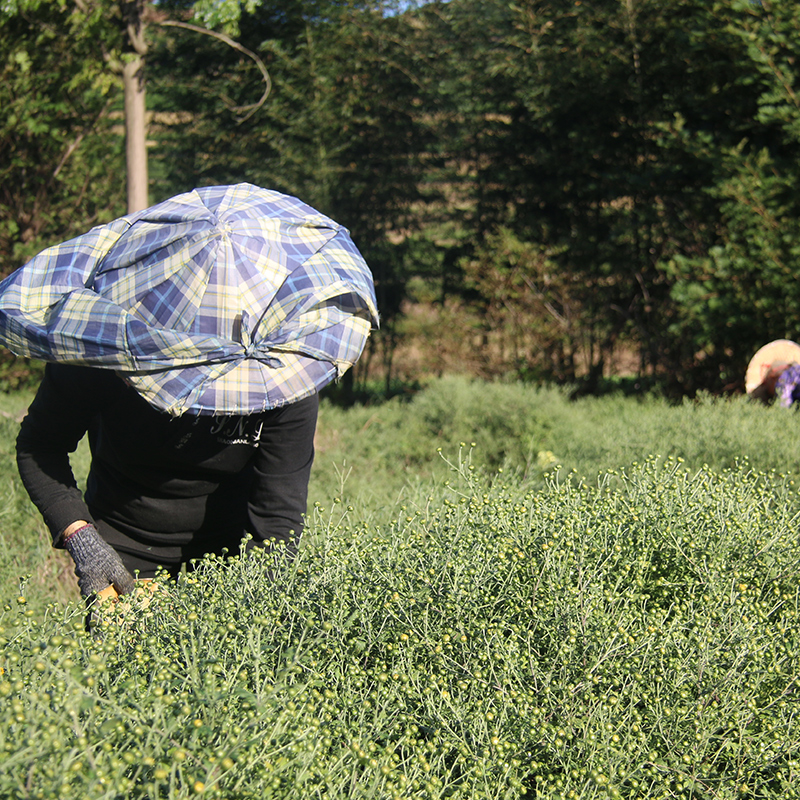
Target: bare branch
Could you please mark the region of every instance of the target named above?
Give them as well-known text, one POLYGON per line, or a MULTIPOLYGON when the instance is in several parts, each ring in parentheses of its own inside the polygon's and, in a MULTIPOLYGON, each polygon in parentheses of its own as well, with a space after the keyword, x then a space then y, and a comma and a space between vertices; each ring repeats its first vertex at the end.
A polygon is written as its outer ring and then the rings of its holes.
POLYGON ((242 123, 248 119, 260 108, 264 105, 271 91, 272 83, 268 72, 263 62, 257 55, 226 35, 193 24, 170 20, 159 21, 159 25, 184 28, 197 33, 208 35, 221 41, 253 60, 261 73, 265 86, 264 92, 258 102, 244 106, 236 106, 230 105, 227 99, 223 98, 229 109, 235 113, 245 115, 238 119, 238 123, 242 123))

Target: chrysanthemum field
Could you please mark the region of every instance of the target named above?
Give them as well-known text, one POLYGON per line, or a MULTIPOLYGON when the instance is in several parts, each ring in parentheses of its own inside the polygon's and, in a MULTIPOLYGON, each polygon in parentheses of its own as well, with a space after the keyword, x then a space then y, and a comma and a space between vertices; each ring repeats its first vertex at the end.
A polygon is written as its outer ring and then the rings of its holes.
MULTIPOLYGON (((800 723, 798 719, 800 550, 797 532, 800 498, 790 470, 740 463, 705 465, 681 454, 681 431, 714 441, 708 432, 732 425, 764 434, 795 423, 793 414, 714 402, 703 411, 677 408, 669 452, 640 456, 636 449, 674 412, 657 403, 628 410, 637 420, 627 463, 614 450, 605 469, 559 468, 558 418, 573 415, 572 448, 595 408, 549 398, 553 422, 527 465, 508 456, 493 464, 466 428, 463 446, 443 433, 430 441, 430 463, 408 461, 395 475, 358 482, 364 453, 348 438, 345 460, 334 439, 379 432, 381 410, 324 411, 307 531, 297 560, 276 565, 261 552, 242 559, 208 559, 176 583, 165 579, 149 599, 125 599, 87 634, 81 602, 49 595, 41 574, 58 575, 51 563, 20 577, 12 572, 25 562, 13 533, 2 565, 5 605, 0 614, 0 797, 5 798, 440 798, 792 798, 800 792, 800 723)), ((4 526, 15 519, 34 537, 37 523, 8 474, 4 526)), ((412 431, 422 415, 414 402, 385 414, 415 413, 412 431)))

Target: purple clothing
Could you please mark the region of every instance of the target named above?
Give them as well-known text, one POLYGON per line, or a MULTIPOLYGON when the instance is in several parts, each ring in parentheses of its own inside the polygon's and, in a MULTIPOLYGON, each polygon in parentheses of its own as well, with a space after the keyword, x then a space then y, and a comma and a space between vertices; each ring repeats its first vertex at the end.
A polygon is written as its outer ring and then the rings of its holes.
POLYGON ((784 407, 789 407, 800 399, 800 365, 793 364, 786 368, 780 375, 777 381, 775 389, 776 396, 779 398, 780 405, 784 407))

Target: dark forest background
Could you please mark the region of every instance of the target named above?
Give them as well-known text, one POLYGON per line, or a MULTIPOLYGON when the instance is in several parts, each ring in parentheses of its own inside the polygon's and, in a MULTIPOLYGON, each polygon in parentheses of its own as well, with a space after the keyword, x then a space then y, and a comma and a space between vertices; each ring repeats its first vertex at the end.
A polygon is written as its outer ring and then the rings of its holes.
MULTIPOLYGON (((591 393, 621 378, 677 396, 740 390, 748 359, 766 341, 800 334, 800 194, 800 7, 794 2, 687 0, 453 0, 416 6, 342 0, 267 0, 238 7, 235 25, 209 16, 202 3, 138 2, 147 24, 149 199, 153 203, 200 185, 246 181, 294 194, 348 227, 375 274, 383 327, 350 378, 352 392, 377 383, 385 390, 449 372, 570 384, 591 393), (210 22, 241 46, 166 22, 210 22), (272 82, 265 103, 263 77, 250 53, 262 60, 272 82)), ((124 116, 119 73, 126 56, 123 2, 7 0, 0 18, 0 269, 6 275, 43 248, 126 213, 124 116)))

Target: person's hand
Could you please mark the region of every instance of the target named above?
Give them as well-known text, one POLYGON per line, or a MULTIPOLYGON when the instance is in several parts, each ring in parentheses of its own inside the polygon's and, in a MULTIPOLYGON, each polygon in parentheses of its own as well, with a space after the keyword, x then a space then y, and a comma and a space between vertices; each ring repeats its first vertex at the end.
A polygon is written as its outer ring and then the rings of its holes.
POLYGON ((75 563, 75 570, 82 596, 88 599, 111 584, 120 595, 132 591, 135 586, 135 580, 125 567, 116 551, 102 539, 94 525, 86 524, 65 537, 64 545, 75 563))

